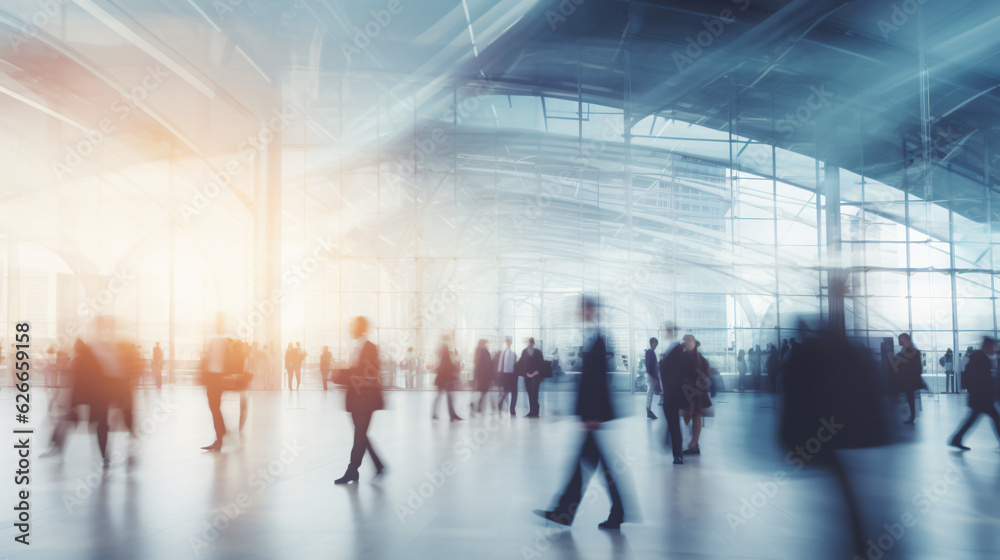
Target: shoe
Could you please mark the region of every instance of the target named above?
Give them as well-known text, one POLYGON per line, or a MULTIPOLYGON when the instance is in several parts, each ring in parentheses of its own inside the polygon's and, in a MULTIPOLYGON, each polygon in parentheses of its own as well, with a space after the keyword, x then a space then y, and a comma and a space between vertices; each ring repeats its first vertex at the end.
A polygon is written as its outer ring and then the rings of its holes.
POLYGON ((384 466, 383 468, 377 469, 377 471, 374 477, 373 476, 373 480, 382 480, 384 476, 386 469, 384 466))
POLYGON ((462 421, 463 419, 463 418, 456 416, 450 419, 451 422, 462 421))
POLYGON ((603 522, 598 525, 599 529, 610 530, 620 530, 621 522, 617 522, 610 520, 603 522))
POLYGON ((212 444, 207 446, 202 447, 201 449, 208 451, 216 452, 221 451, 222 445, 222 441, 217 441, 212 444))
POLYGON ((694 447, 696 448, 691 448, 683 450, 682 454, 685 455, 700 455, 700 447, 694 447))
POLYGON ((352 472, 348 471, 340 478, 335 480, 333 484, 342 485, 349 484, 358 482, 359 478, 359 474, 356 472, 352 472))
POLYGON ((650 410, 652 409, 647 409, 647 419, 655 420, 659 418, 650 410))
POLYGON ((437 415, 433 415, 432 418, 432 420, 437 420, 439 419, 437 415))
POLYGON ((961 450, 970 450, 971 448, 964 445, 959 441, 954 439, 949 442, 949 445, 957 448, 961 450))
POLYGON ((674 457, 673 464, 676 465, 684 465, 683 458, 678 456, 679 457, 674 457))
POLYGON ((525 417, 527 418, 539 418, 539 415, 537 414, 530 414, 525 417))
POLYGON ((544 518, 548 521, 550 521, 559 525, 570 526, 573 518, 566 514, 560 514, 554 511, 533 510, 534 514, 544 518))
POLYGON ((914 420, 915 419, 909 419, 905 421, 904 420, 904 424, 909 425, 915 425, 914 420))
POLYGON ((510 413, 510 417, 516 417, 517 415, 515 411, 511 411, 510 413))

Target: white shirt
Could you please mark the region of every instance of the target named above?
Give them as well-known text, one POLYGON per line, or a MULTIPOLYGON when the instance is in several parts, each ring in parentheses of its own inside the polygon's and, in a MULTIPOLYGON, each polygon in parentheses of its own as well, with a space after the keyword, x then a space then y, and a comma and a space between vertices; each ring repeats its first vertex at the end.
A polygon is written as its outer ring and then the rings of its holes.
POLYGON ((500 358, 498 361, 498 367, 497 372, 502 373, 514 373, 515 361, 516 360, 514 351, 510 347, 505 347, 501 354, 500 358))

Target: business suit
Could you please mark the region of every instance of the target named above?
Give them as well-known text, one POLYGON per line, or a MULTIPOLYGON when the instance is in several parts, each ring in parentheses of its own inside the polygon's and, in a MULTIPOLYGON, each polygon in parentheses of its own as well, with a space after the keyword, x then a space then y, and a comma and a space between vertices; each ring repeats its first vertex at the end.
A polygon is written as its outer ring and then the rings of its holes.
POLYGON ((969 415, 952 440, 951 444, 960 447, 964 436, 976 423, 980 415, 985 414, 993 420, 1000 440, 1000 414, 995 405, 996 396, 992 374, 992 366, 991 361, 986 352, 979 350, 970 356, 963 378, 963 382, 968 391, 968 405, 970 409, 969 415))
POLYGON ((502 411, 504 402, 510 394, 510 413, 513 417, 516 413, 515 409, 518 395, 518 377, 516 371, 516 354, 510 347, 506 347, 497 354, 497 380, 502 389, 502 396, 498 403, 498 410, 502 411))
POLYGON ((385 468, 376 453, 367 435, 373 412, 384 408, 383 394, 378 379, 380 365, 377 348, 374 344, 366 340, 363 344, 356 360, 352 360, 351 366, 342 372, 335 381, 346 386, 345 409, 351 414, 355 429, 350 461, 345 477, 352 475, 355 481, 366 449, 371 457, 377 472, 381 472, 385 468))
MULTIPOLYGON (((612 504, 608 520, 611 525, 620 524, 624 519, 624 508, 613 473, 599 446, 594 429, 587 429, 572 477, 558 500, 556 508, 547 514, 547 518, 555 522, 567 525, 571 524, 581 501, 583 491, 600 462, 607 483, 612 504)), ((589 347, 588 352, 584 355, 576 403, 576 413, 584 423, 602 423, 615 418, 608 386, 609 380, 607 374, 607 349, 604 337, 598 331, 589 347)))
POLYGON ((694 368, 691 356, 685 354, 683 345, 676 345, 668 352, 663 355, 659 363, 659 370, 662 390, 664 397, 663 409, 665 418, 667 422, 669 440, 675 461, 682 459, 682 441, 679 415, 681 410, 688 407, 690 403, 683 388, 691 380, 694 368))
POLYGON ((646 400, 646 410, 651 413, 652 402, 654 394, 662 392, 658 370, 657 358, 654 349, 650 348, 645 350, 645 366, 647 374, 647 380, 648 386, 646 400))
POLYGON ((539 416, 540 411, 539 400, 540 386, 543 379, 542 375, 545 365, 542 352, 536 348, 529 352, 529 348, 525 348, 522 352, 520 357, 517 363, 516 370, 519 376, 524 377, 525 385, 529 400, 529 412, 527 416, 530 418, 535 418, 539 416), (528 376, 536 371, 540 372, 531 378, 528 376))

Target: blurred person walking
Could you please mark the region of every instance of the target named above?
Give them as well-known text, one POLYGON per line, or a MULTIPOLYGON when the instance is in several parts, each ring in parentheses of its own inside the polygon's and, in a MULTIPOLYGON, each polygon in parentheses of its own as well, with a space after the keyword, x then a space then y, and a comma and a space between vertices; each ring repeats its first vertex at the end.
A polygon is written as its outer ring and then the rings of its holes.
POLYGON ((438 350, 438 365, 436 371, 435 385, 437 390, 432 410, 432 419, 438 419, 437 410, 442 396, 446 399, 450 421, 457 421, 462 420, 455 411, 453 396, 454 386, 459 380, 460 367, 452 360, 448 335, 443 335, 442 343, 438 350))
POLYGON ((376 478, 383 474, 385 467, 376 453, 367 434, 374 411, 384 409, 382 390, 378 380, 380 365, 377 346, 367 339, 368 322, 365 317, 358 316, 350 324, 350 335, 353 341, 349 368, 338 370, 334 376, 334 382, 346 386, 345 409, 351 414, 354 427, 354 435, 349 464, 343 476, 333 482, 338 485, 356 483, 359 479, 359 469, 366 451, 370 456, 376 469, 376 478))
POLYGON ((962 388, 968 390, 968 405, 970 411, 965 421, 949 442, 951 446, 964 450, 970 450, 963 443, 964 436, 976 423, 981 415, 985 414, 992 419, 998 439, 1000 441, 1000 413, 995 406, 996 395, 994 381, 992 372, 993 368, 992 360, 996 349, 996 340, 990 337, 984 337, 981 350, 977 351, 967 352, 968 361, 962 379, 962 388))
POLYGON ((692 438, 687 449, 683 450, 683 455, 700 455, 700 448, 699 444, 704 418, 715 415, 709 395, 712 381, 710 375, 710 365, 698 350, 700 343, 692 335, 693 349, 688 343, 684 344, 685 352, 691 354, 686 360, 693 366, 693 371, 688 371, 686 383, 682 388, 688 403, 682 414, 686 424, 691 424, 692 430, 692 438))
POLYGON ((480 394, 478 405, 475 410, 480 414, 484 414, 484 404, 488 405, 487 401, 494 378, 494 372, 493 361, 487 348, 487 339, 479 339, 475 352, 474 359, 474 380, 476 389, 480 394))
POLYGON ((497 356, 497 382, 501 387, 502 395, 498 403, 498 410, 502 413, 503 406, 509 395, 510 397, 510 407, 509 409, 511 417, 515 417, 516 413, 515 409, 518 395, 518 377, 516 371, 516 353, 511 349, 512 341, 512 337, 508 336, 505 339, 506 346, 497 356))
POLYGON ((608 349, 603 335, 598 326, 598 313, 596 301, 585 295, 581 302, 580 316, 584 326, 584 346, 587 350, 584 356, 577 396, 576 413, 583 425, 584 437, 579 456, 574 462, 572 474, 555 507, 548 511, 535 510, 535 514, 560 525, 571 525, 580 505, 584 490, 600 463, 611 500, 611 509, 607 520, 598 525, 601 529, 618 530, 625 519, 624 506, 613 471, 600 447, 596 434, 602 424, 615 418, 610 396, 607 357, 608 349))
POLYGON ((646 407, 647 419, 657 420, 657 416, 653 413, 651 408, 654 395, 658 394, 662 394, 662 390, 658 373, 657 368, 658 361, 656 357, 655 351, 659 341, 654 336, 649 339, 650 347, 645 350, 645 366, 647 377, 647 384, 646 407))
POLYGON ((922 364, 921 353, 912 343, 909 333, 901 333, 897 338, 902 349, 891 359, 893 374, 892 381, 896 391, 904 394, 909 408, 909 418, 904 423, 910 425, 914 424, 916 413, 915 392, 928 388, 922 379, 922 364))
POLYGON ((296 342, 293 357, 293 365, 296 384, 295 390, 298 391, 300 386, 302 369, 307 354, 303 349, 300 342, 296 342))

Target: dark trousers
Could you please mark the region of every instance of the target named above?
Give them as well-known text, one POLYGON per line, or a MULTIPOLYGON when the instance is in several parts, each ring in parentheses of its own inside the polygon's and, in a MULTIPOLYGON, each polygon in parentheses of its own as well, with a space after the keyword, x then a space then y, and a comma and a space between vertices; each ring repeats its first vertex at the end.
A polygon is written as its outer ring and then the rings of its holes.
POLYGON ((208 405, 212 416, 217 442, 221 443, 226 432, 225 425, 221 410, 221 402, 223 392, 221 388, 208 387, 207 394, 208 405))
POLYGON ((329 368, 325 368, 327 369, 321 369, 321 374, 323 385, 323 389, 325 392, 328 388, 328 379, 330 371, 329 368))
POLYGON ((351 412, 354 425, 354 437, 348 470, 350 472, 356 473, 361 465, 365 451, 367 451, 371 457, 377 471, 383 471, 383 465, 376 453, 367 435, 373 412, 369 411, 351 412))
POLYGON ((510 394, 510 413, 514 415, 518 394, 518 376, 514 373, 501 373, 500 378, 503 394, 498 404, 498 409, 502 411, 504 402, 510 394))
POLYGON ((292 380, 294 375, 296 382, 296 389, 300 386, 301 367, 289 366, 287 368, 288 383, 288 387, 291 391, 292 387, 292 380))
POLYGON ((459 418, 455 410, 453 400, 453 392, 449 391, 444 388, 439 388, 438 392, 435 398, 433 406, 433 416, 437 418, 437 411, 441 397, 446 397, 449 416, 449 418, 454 419, 459 418))
POLYGON ((541 374, 532 378, 525 378, 525 384, 529 402, 529 417, 535 417, 539 416, 540 409, 539 400, 540 387, 542 380, 541 374))
POLYGON ((992 403, 988 408, 972 408, 967 419, 952 439, 960 444, 964 436, 977 422, 980 415, 984 414, 988 416, 993 420, 998 439, 1000 439, 1000 414, 992 403))
POLYGON ((953 393, 959 391, 955 382, 956 378, 954 371, 946 371, 946 392, 953 393))
POLYGON ((153 366, 152 370, 156 387, 161 390, 162 386, 162 364, 158 364, 160 365, 153 366))
POLYGON ((910 391, 905 393, 906 400, 908 405, 910 414, 909 419, 911 421, 915 420, 916 413, 915 396, 915 391, 910 391))
POLYGON ((572 477, 559 499, 555 510, 556 514, 571 523, 581 502, 583 490, 588 484, 597 468, 599 462, 602 468, 612 503, 608 520, 614 522, 622 522, 624 518, 624 510, 621 498, 617 488, 613 473, 598 445, 594 430, 587 430, 579 456, 572 477))
POLYGON ((676 408, 664 405, 664 414, 667 424, 667 444, 671 446, 672 452, 674 458, 681 458, 683 450, 682 447, 682 439, 680 419, 680 410, 676 408))

